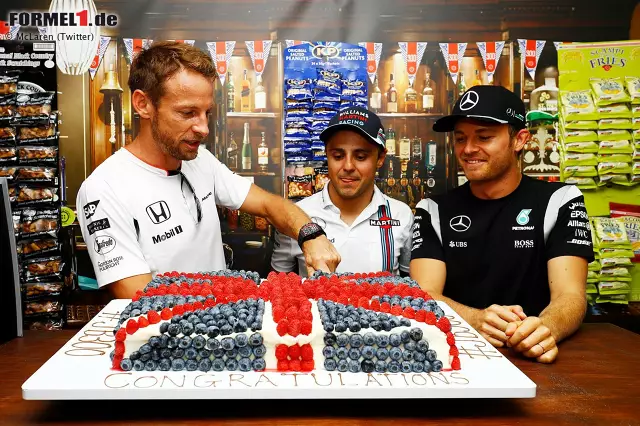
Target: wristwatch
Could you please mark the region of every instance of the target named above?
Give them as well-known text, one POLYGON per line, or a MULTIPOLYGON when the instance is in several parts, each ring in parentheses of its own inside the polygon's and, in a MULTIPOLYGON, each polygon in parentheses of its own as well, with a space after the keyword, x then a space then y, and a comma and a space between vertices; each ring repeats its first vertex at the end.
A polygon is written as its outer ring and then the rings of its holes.
POLYGON ((326 235, 325 231, 316 223, 311 222, 301 226, 298 237, 298 243, 301 249, 304 242, 318 237, 321 235, 326 235))

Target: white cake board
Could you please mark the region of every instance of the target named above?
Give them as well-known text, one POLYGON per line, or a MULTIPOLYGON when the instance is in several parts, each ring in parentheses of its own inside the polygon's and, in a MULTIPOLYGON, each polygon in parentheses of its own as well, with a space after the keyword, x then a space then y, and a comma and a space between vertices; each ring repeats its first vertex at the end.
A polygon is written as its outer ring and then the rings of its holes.
POLYGON ((109 354, 113 349, 115 340, 112 331, 121 313, 130 300, 116 300, 111 302, 74 337, 22 385, 23 398, 29 400, 93 400, 116 399, 307 399, 390 398, 531 398, 536 396, 536 385, 444 303, 439 302, 452 324, 462 366, 462 370, 425 374, 338 373, 321 370, 310 373, 248 372, 190 372, 134 371, 126 372, 111 370, 109 354))

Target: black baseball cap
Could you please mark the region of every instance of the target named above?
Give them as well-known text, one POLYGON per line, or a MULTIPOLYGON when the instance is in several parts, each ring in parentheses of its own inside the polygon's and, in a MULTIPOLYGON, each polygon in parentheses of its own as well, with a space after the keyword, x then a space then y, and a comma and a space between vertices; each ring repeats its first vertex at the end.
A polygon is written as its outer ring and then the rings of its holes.
POLYGON ((343 130, 352 130, 357 132, 373 143, 383 148, 386 146, 386 139, 383 126, 379 117, 374 113, 367 109, 359 107, 350 107, 342 110, 332 117, 324 131, 320 135, 320 139, 326 144, 336 131, 343 130))
POLYGON ((462 118, 470 118, 485 121, 511 125, 518 129, 522 129, 526 127, 525 108, 523 101, 514 93, 502 86, 484 85, 475 86, 468 90, 459 98, 454 107, 451 115, 440 118, 434 124, 432 129, 436 132, 449 132, 453 131, 457 121, 462 118))

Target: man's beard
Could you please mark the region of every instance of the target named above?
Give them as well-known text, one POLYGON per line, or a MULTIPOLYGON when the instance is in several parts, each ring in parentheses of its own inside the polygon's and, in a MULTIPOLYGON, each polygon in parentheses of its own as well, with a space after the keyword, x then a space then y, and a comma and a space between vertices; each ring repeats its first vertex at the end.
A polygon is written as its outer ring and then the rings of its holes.
POLYGON ((172 157, 178 160, 185 161, 193 160, 196 156, 192 157, 181 152, 179 148, 180 142, 173 139, 171 135, 160 130, 157 118, 153 117, 151 124, 152 136, 155 142, 163 153, 172 157))

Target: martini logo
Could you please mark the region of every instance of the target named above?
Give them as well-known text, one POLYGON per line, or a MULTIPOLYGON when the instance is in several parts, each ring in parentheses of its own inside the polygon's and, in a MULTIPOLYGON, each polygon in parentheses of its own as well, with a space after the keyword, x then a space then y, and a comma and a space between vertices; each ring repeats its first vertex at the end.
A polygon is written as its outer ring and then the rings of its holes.
POLYGON ((332 46, 318 45, 313 47, 312 51, 312 55, 317 58, 332 58, 336 57, 340 54, 340 50, 336 47, 332 46))
POLYGON ((116 27, 118 24, 118 16, 114 14, 109 14, 102 12, 96 14, 90 18, 88 9, 76 12, 45 12, 23 11, 13 11, 9 12, 8 19, 10 26, 39 27, 85 27, 89 26, 108 27, 116 27))
POLYGON ((370 219, 370 226, 376 226, 380 227, 384 229, 389 229, 394 226, 401 226, 401 224, 399 220, 392 219, 385 216, 382 217, 378 219, 370 219))
POLYGON ((595 58, 588 60, 592 69, 600 67, 607 71, 614 67, 618 67, 622 68, 626 66, 627 62, 627 59, 622 57, 624 50, 620 48, 611 47, 609 48, 602 48, 591 50, 591 56, 595 58))

